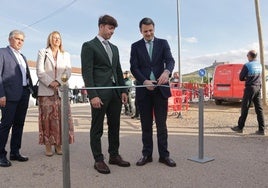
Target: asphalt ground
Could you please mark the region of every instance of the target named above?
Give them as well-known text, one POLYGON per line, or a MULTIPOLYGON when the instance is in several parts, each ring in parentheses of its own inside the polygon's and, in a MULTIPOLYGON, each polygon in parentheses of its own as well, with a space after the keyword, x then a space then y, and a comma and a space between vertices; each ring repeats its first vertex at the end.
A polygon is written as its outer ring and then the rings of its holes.
MULTIPOLYGON (((131 163, 131 167, 120 167, 113 165, 109 165, 112 174, 105 175, 98 173, 93 167, 94 163, 89 144, 90 116, 90 109, 89 104, 71 104, 75 127, 75 143, 70 146, 70 177, 71 187, 76 188, 146 188, 150 187, 163 188, 247 188, 268 188, 267 176, 268 172, 268 141, 267 136, 258 136, 250 133, 242 134, 237 134, 230 131, 230 127, 225 122, 230 120, 223 115, 229 113, 233 122, 232 116, 239 117, 239 108, 236 108, 232 111, 228 108, 221 110, 216 110, 211 107, 204 109, 205 113, 215 113, 222 117, 220 124, 213 127, 214 122, 210 124, 206 123, 204 129, 205 130, 204 139, 203 158, 199 158, 200 153, 199 142, 198 113, 198 105, 190 105, 189 112, 184 112, 182 119, 172 115, 168 117, 169 141, 169 149, 171 158, 175 160, 178 166, 174 168, 168 167, 158 161, 157 140, 154 134, 154 145, 153 162, 140 167, 135 165, 136 161, 141 157, 141 147, 142 149, 140 122, 132 119, 128 116, 122 115, 121 120, 121 138, 120 153, 123 158, 131 163), (195 158, 202 160, 209 158, 214 160, 205 163, 195 162, 190 159, 195 158)), ((29 157, 29 161, 25 162, 12 161, 12 166, 7 168, 0 168, 0 188, 29 188, 34 187, 43 188, 48 188, 63 187, 62 156, 58 155, 54 155, 50 157, 45 156, 45 147, 38 144, 38 124, 37 120, 38 112, 38 107, 29 107, 23 137, 21 153, 29 157)), ((105 160, 108 165, 107 138, 107 125, 105 129, 102 139, 103 152, 105 156, 105 160)), ((210 123, 213 118, 220 119, 214 115, 208 119, 210 123)), ((255 115, 248 118, 256 119, 255 115)), ((6 148, 9 152, 9 142, 6 148)), ((247 131, 252 132, 249 127, 247 131)))

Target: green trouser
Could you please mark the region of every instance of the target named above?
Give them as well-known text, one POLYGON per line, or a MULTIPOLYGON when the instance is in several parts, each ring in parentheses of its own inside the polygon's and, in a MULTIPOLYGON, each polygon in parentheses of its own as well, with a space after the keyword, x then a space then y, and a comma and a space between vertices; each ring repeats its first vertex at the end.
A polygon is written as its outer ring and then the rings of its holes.
POLYGON ((104 119, 106 114, 107 119, 108 131, 108 141, 109 145, 108 150, 110 156, 115 156, 119 155, 119 139, 120 123, 120 119, 122 104, 121 100, 118 95, 114 92, 112 92, 111 95, 107 95, 101 99, 103 103, 102 107, 100 109, 96 109, 91 107, 92 117, 90 133, 90 142, 91 148, 95 161, 100 161, 104 160, 101 144, 101 138, 103 134, 104 119))

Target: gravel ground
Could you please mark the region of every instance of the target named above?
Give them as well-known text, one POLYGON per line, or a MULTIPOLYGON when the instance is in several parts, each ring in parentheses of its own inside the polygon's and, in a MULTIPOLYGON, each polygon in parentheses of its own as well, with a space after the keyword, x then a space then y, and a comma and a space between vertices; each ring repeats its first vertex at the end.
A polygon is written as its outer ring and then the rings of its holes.
MULTIPOLYGON (((95 188, 146 188, 150 187, 163 188, 238 188, 268 188, 267 176, 268 172, 268 141, 267 136, 258 136, 253 134, 257 129, 257 123, 254 108, 251 107, 245 129, 245 133, 242 134, 234 133, 229 128, 236 125, 240 111, 240 104, 228 104, 217 106, 212 102, 205 102, 204 107, 204 144, 203 157, 199 158, 200 150, 199 145, 198 116, 199 112, 197 103, 191 103, 188 112, 182 111, 182 119, 170 114, 168 118, 169 140, 169 149, 171 157, 176 161, 178 167, 172 168, 168 167, 158 162, 158 157, 156 137, 154 135, 154 145, 153 162, 141 167, 134 165, 141 155, 141 138, 140 121, 131 119, 129 116, 122 115, 121 122, 121 140, 120 153, 124 159, 130 161, 132 167, 126 168, 110 165, 111 174, 107 175, 99 174, 93 167, 94 161, 90 150, 89 141, 90 116, 88 104, 76 104, 72 105, 72 112, 75 124, 75 143, 70 146, 70 163, 71 187, 78 188, 90 187, 95 188), (195 158, 203 160, 208 158, 213 160, 205 163, 201 163, 189 160, 195 158)), ((0 188, 14 188, 18 187, 27 188, 34 187, 46 188, 63 187, 62 161, 62 157, 58 155, 47 157, 44 154, 44 146, 38 145, 37 107, 30 107, 28 113, 23 138, 21 153, 28 156, 30 160, 24 163, 18 162, 12 162, 12 166, 8 168, 0 168, 0 188)), ((106 125, 102 141, 103 152, 107 163, 108 156, 107 147, 107 128, 106 125)), ((265 116, 267 113, 267 107, 265 107, 265 116)), ((9 151, 9 144, 6 149, 9 151)))

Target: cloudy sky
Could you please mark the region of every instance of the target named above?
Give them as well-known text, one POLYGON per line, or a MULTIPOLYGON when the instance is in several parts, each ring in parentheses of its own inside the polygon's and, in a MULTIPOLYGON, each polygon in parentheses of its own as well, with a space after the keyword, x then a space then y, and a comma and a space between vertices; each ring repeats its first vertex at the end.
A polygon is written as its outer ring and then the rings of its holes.
MULTIPOLYGON (((214 62, 227 62, 244 63, 246 60, 246 54, 249 49, 259 49, 257 25, 254 0, 148 0, 136 0, 132 1, 124 0, 40 0, 36 1, 28 0, 19 1, 15 0, 1 0, 0 15, 0 46, 5 48, 8 44, 8 35, 11 30, 16 29, 24 30, 26 37, 22 53, 30 60, 36 61, 38 50, 45 47, 48 34, 55 30, 60 31, 62 35, 64 48, 71 54, 73 67, 80 67, 80 53, 83 42, 90 40, 95 37, 98 31, 97 22, 100 15, 109 14, 117 19, 119 26, 112 37, 111 42, 117 45, 120 51, 120 57, 123 70, 129 70, 129 65, 130 47, 132 43, 140 39, 141 37, 138 26, 139 21, 144 17, 150 17, 155 21, 156 27, 155 35, 159 38, 163 38, 167 39, 170 45, 176 64, 175 70, 178 70, 178 45, 180 41, 181 46, 180 50, 181 72, 183 74, 195 71, 210 65, 214 62), (178 27, 177 4, 178 1, 180 2, 180 40, 178 39, 178 27)), ((265 64, 268 64, 268 0, 259 0, 265 55, 265 64)))

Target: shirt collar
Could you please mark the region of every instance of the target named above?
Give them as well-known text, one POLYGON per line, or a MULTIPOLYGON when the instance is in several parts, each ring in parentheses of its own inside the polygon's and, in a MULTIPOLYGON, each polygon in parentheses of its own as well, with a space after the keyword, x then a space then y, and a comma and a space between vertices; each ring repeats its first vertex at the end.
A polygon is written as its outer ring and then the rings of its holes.
POLYGON ((97 35, 97 37, 100 41, 101 43, 106 40, 102 37, 103 36, 97 35))
POLYGON ((19 50, 14 49, 13 47, 9 46, 9 47, 14 53, 18 53, 21 54, 21 51, 19 50))
POLYGON ((152 40, 148 41, 144 39, 145 43, 149 43, 150 41, 153 42, 154 42, 154 36, 152 40))

